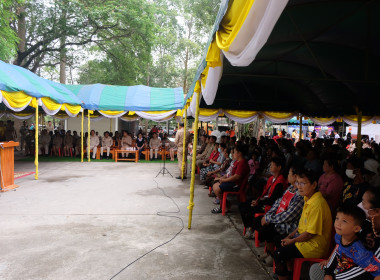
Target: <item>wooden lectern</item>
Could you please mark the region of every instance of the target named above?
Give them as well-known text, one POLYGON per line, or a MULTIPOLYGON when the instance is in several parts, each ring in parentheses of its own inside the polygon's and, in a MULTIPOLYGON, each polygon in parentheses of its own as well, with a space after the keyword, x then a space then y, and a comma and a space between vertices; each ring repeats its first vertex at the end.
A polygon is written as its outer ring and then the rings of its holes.
POLYGON ((1 142, 0 145, 0 157, 1 167, 0 180, 1 192, 5 192, 12 189, 17 188, 18 186, 14 184, 14 147, 20 146, 18 142, 9 141, 11 142, 1 142))

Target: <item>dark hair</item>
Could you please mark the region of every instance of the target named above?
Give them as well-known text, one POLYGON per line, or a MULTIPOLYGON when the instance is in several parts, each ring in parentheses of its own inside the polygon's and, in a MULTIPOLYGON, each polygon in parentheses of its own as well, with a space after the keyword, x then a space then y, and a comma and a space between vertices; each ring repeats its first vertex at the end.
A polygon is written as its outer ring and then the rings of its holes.
POLYGON ((336 154, 330 154, 332 153, 328 154, 324 156, 323 161, 327 161, 328 165, 333 167, 333 168, 336 173, 339 169, 339 165, 336 154))
POLYGON ((271 160, 271 162, 275 163, 277 166, 281 166, 281 170, 285 169, 284 168, 284 160, 279 157, 273 157, 271 160))
POLYGON ((221 143, 219 144, 222 149, 226 149, 226 144, 225 143, 221 143))
POLYGON ((371 187, 367 189, 367 193, 368 192, 372 194, 372 198, 370 199, 370 203, 373 207, 374 208, 380 208, 380 188, 376 187, 371 187))
POLYGON ((344 203, 342 206, 337 209, 337 213, 342 213, 346 215, 351 216, 355 221, 357 225, 362 226, 363 226, 364 223, 366 219, 366 215, 364 211, 362 209, 355 205, 351 205, 347 203, 344 203))
POLYGON ((184 123, 179 123, 180 128, 181 127, 184 127, 184 123))
POLYGON ((351 157, 347 159, 347 163, 349 163, 353 165, 355 169, 358 169, 363 170, 364 166, 364 163, 363 162, 359 157, 355 156, 351 156, 351 157))
POLYGON ((226 152, 228 155, 232 152, 233 148, 229 147, 226 149, 226 152))
POLYGON ((248 146, 247 146, 243 144, 239 144, 235 145, 235 151, 241 152, 244 157, 248 152, 248 146))
POLYGON ((211 138, 209 139, 213 138, 215 141, 216 143, 217 137, 213 135, 209 137, 211 138))
POLYGON ((312 170, 305 169, 303 168, 304 169, 300 169, 297 174, 300 178, 306 178, 308 179, 310 183, 318 182, 319 177, 317 173, 312 170))

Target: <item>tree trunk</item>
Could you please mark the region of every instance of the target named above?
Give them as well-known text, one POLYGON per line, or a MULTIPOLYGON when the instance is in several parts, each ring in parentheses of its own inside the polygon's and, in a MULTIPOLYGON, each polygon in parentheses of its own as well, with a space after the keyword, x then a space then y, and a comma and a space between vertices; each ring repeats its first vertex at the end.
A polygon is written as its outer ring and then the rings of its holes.
MULTIPOLYGON (((189 52, 189 46, 187 46, 186 49, 185 65, 184 76, 184 84, 183 89, 185 94, 186 94, 188 90, 187 87, 187 74, 188 70, 189 52)), ((193 18, 191 15, 190 21, 188 24, 188 40, 190 40, 191 39, 193 23, 193 18)))
MULTIPOLYGON (((17 33, 20 40, 19 39, 18 48, 18 53, 22 53, 25 52, 26 46, 26 21, 25 10, 25 6, 21 5, 17 7, 17 33)), ((23 66, 25 59, 21 61, 20 66, 23 66)), ((17 60, 16 58, 15 63, 17 60)))
MULTIPOLYGON (((60 55, 60 83, 65 84, 66 82, 66 47, 65 49, 66 37, 64 36, 62 36, 60 40, 60 48, 61 46, 60 55)), ((62 18, 65 26, 66 28, 66 22, 67 12, 64 10, 62 14, 62 18)))

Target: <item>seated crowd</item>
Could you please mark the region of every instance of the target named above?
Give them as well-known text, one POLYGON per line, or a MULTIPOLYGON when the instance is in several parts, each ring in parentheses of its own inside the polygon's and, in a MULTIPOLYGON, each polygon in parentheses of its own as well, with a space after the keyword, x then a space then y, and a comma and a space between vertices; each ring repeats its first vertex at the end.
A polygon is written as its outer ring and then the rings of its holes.
MULTIPOLYGON (((174 161, 176 152, 176 148, 173 142, 169 140, 166 133, 158 135, 158 132, 152 132, 144 138, 142 131, 139 131, 137 137, 127 131, 117 132, 113 133, 108 131, 104 132, 102 137, 96 130, 91 130, 88 146, 88 133, 84 133, 84 144, 83 151, 90 157, 92 152, 92 158, 96 158, 97 151, 100 151, 100 159, 110 159, 114 150, 120 150, 124 151, 119 154, 119 158, 127 158, 129 155, 128 151, 138 151, 138 158, 141 159, 145 150, 151 160, 158 159, 158 153, 165 149, 170 160, 174 161)), ((51 130, 43 129, 40 134, 38 140, 38 154, 47 156, 49 155, 69 157, 81 155, 81 135, 77 131, 63 130, 51 130)), ((25 134, 25 155, 34 155, 35 141, 34 129, 28 129, 25 134)))
POLYGON ((373 143, 361 151, 361 157, 344 139, 323 139, 301 140, 295 144, 291 139, 279 138, 275 140, 261 137, 258 142, 255 138, 243 137, 239 141, 224 135, 217 144, 214 136, 202 136, 201 149, 197 151, 197 163, 201 183, 210 190, 209 196, 215 197, 214 203, 219 206, 210 211, 215 214, 221 213, 223 205, 228 210, 231 206, 228 200, 223 204, 223 193, 229 192, 243 193, 244 200, 240 194, 239 209, 245 229, 245 237, 251 239, 258 238, 260 242, 264 242, 266 250, 259 258, 263 263, 269 266, 275 265, 275 278, 280 279, 291 279, 293 274, 291 260, 302 258, 312 259, 316 263, 320 258, 322 262, 311 266, 309 274, 311 279, 380 279, 380 187, 379 145, 373 143))

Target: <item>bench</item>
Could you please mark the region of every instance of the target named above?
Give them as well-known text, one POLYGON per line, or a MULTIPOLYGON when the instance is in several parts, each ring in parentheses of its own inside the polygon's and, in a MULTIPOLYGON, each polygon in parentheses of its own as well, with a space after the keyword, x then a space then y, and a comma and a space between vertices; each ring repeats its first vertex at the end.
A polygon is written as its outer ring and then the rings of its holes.
POLYGON ((114 158, 115 162, 122 161, 135 161, 137 164, 138 160, 138 151, 136 150, 126 150, 116 149, 118 150, 114 150, 114 158), (134 154, 135 156, 135 158, 119 158, 119 153, 125 153, 134 154))

